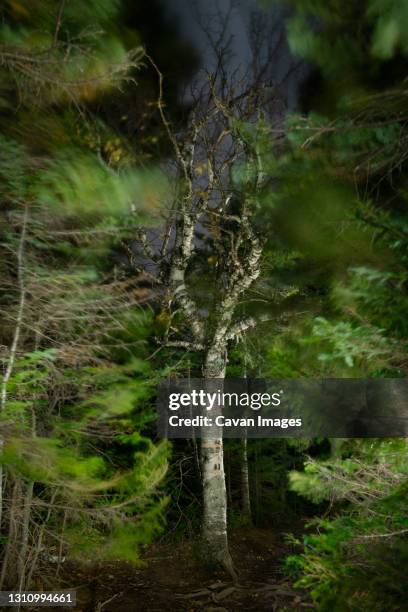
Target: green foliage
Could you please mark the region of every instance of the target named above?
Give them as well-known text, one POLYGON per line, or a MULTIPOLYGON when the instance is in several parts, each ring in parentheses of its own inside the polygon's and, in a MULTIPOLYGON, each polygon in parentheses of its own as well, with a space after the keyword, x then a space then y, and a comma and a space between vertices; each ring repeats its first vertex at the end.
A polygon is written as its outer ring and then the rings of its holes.
POLYGON ((312 331, 313 335, 325 342, 329 344, 327 352, 320 353, 318 358, 322 361, 329 361, 344 360, 345 364, 351 368, 354 366, 356 359, 370 361, 374 359, 379 360, 382 358, 392 356, 392 344, 383 334, 383 330, 367 325, 353 326, 352 322, 337 322, 329 321, 322 317, 317 317, 314 322, 314 326, 312 331))
MULTIPOLYGON (((305 346, 309 357, 307 374, 339 377, 405 377, 408 333, 406 324, 408 235, 406 228, 405 160, 400 150, 401 139, 405 138, 405 127, 398 114, 406 111, 406 103, 396 90, 407 76, 398 56, 407 54, 406 4, 386 0, 358 3, 318 2, 295 3, 298 10, 289 27, 290 42, 296 51, 313 62, 322 78, 321 91, 326 92, 320 101, 311 101, 315 111, 305 118, 293 117, 289 124, 291 153, 283 163, 283 177, 300 171, 301 182, 290 186, 290 200, 295 202, 298 194, 303 204, 304 184, 313 183, 317 191, 308 190, 309 207, 321 207, 326 194, 328 211, 334 205, 336 216, 324 213, 324 219, 334 219, 337 227, 332 239, 342 243, 353 225, 356 238, 347 244, 351 255, 341 257, 341 265, 326 283, 328 297, 318 317, 310 317, 301 333, 292 330, 269 350, 295 372, 305 346)), ((316 504, 328 503, 327 515, 312 522, 298 554, 287 558, 288 571, 297 576, 299 586, 309 589, 319 610, 381 611, 402 609, 407 596, 404 574, 408 556, 406 507, 407 493, 407 449, 405 439, 331 441, 331 454, 328 458, 314 457, 306 461, 303 468, 290 473, 291 490, 316 504)), ((335 252, 321 241, 314 257, 323 263, 335 252)))
POLYGON ((138 169, 126 170, 118 173, 102 162, 95 155, 87 154, 76 151, 66 151, 63 156, 54 158, 47 169, 43 171, 40 179, 34 189, 34 196, 43 204, 50 208, 55 207, 60 214, 92 214, 100 216, 128 215, 134 210, 142 212, 148 210, 152 213, 168 187, 165 182, 164 176, 156 172, 148 172, 138 169))
POLYGON ((36 546, 62 546, 65 555, 87 558, 103 557, 138 562, 141 548, 162 530, 167 500, 162 488, 169 454, 168 444, 153 442, 154 384, 161 371, 153 371, 147 360, 146 344, 153 331, 152 315, 137 304, 146 294, 126 267, 125 247, 148 210, 150 220, 169 187, 161 173, 136 161, 125 138, 106 126, 98 108, 102 97, 115 86, 133 79, 140 62, 141 49, 129 50, 118 30, 122 5, 115 0, 62 3, 14 0, 0 8, 1 107, 4 112, 0 121, 0 256, 1 363, 4 376, 0 414, 2 508, 0 528, 5 544, 1 554, 2 570, 9 586, 22 585, 31 571, 35 572, 36 546), (16 515, 13 494, 18 492, 27 514, 28 532, 16 515), (17 519, 17 530, 8 527, 17 519))
POLYGON ((65 406, 56 414, 50 414, 46 399, 52 384, 52 374, 58 366, 58 352, 51 349, 28 354, 17 362, 8 389, 10 399, 2 415, 2 428, 7 427, 8 431, 1 458, 2 464, 14 477, 35 482, 35 492, 49 486, 58 496, 58 506, 70 508, 66 538, 72 545, 71 554, 85 554, 87 541, 91 547, 98 539, 101 555, 137 561, 139 547, 148 541, 162 526, 166 498, 155 497, 167 468, 167 447, 164 443, 155 445, 135 427, 139 415, 151 399, 153 386, 144 382, 140 372, 146 373, 146 364, 141 368, 137 360, 122 367, 106 364, 99 370, 92 368, 65 369, 60 372, 59 389, 75 387, 79 402, 65 406), (107 434, 111 445, 102 452, 107 434), (129 539, 121 554, 125 532, 129 539), (37 432, 32 435, 33 425, 37 432))
POLYGON ((399 51, 405 55, 408 51, 407 25, 408 15, 406 4, 397 0, 367 0, 357 3, 344 3, 333 0, 328 2, 312 0, 299 2, 293 0, 296 10, 295 16, 289 20, 288 29, 289 39, 293 52, 318 64, 328 77, 343 75, 347 69, 354 71, 365 66, 375 68, 375 59, 387 60, 399 51), (319 27, 312 27, 313 19, 319 27))
MULTIPOLYGON (((71 2, 61 7, 50 1, 43 2, 20 0, 8 3, 1 10, 3 18, 0 28, 0 54, 3 58, 2 65, 11 71, 22 96, 30 98, 31 102, 40 102, 64 101, 81 98, 87 100, 94 99, 102 91, 129 78, 129 69, 139 67, 142 53, 141 48, 128 51, 115 31, 111 21, 120 10, 120 3, 113 0, 87 3, 86 8, 78 2, 71 2)), ((2 99, 7 104, 7 98, 2 99)))
POLYGON ((291 473, 291 483, 293 490, 315 502, 326 500, 342 509, 336 518, 316 519, 310 526, 318 531, 303 537, 304 553, 287 558, 288 569, 298 575, 298 586, 308 588, 322 610, 399 610, 406 597, 406 587, 404 579, 404 569, 408 556, 406 503, 408 466, 405 440, 370 441, 345 441, 336 456, 326 461, 309 460, 303 473, 295 472, 291 473))
POLYGON ((408 22, 408 9, 405 3, 394 0, 369 0, 367 10, 367 17, 374 19, 374 29, 371 48, 373 55, 385 59, 391 58, 398 49, 405 55, 408 55, 408 38, 407 34, 408 22))

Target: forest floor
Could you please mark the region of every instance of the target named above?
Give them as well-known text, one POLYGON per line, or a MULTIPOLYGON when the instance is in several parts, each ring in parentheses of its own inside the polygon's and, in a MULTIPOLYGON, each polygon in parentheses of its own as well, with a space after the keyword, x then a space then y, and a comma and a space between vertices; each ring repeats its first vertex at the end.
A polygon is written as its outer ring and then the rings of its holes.
POLYGON ((282 564, 285 556, 291 551, 273 531, 256 528, 236 531, 231 538, 231 553, 239 573, 239 581, 235 585, 224 572, 210 573, 201 567, 195 558, 190 543, 168 544, 159 543, 149 548, 144 557, 145 567, 137 568, 121 563, 95 563, 91 565, 64 564, 60 588, 77 590, 77 605, 75 610, 85 612, 140 612, 174 612, 220 612, 242 610, 281 611, 313 609, 313 605, 304 592, 294 588, 283 572, 282 564))

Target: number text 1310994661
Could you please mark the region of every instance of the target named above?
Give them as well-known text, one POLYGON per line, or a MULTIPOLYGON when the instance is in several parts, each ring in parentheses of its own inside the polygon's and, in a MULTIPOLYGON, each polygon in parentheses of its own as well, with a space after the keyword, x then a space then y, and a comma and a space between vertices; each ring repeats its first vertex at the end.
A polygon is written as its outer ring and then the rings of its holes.
POLYGON ((25 606, 54 606, 74 607, 76 604, 76 592, 71 590, 66 590, 64 591, 20 591, 0 591, 0 606, 18 607, 25 606))

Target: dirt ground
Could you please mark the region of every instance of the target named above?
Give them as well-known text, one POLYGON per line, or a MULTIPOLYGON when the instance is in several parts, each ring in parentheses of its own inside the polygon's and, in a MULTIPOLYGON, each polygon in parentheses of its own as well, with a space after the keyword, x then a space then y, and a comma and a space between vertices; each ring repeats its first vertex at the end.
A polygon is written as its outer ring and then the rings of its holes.
POLYGON ((239 581, 235 586, 224 572, 209 573, 198 564, 188 543, 157 544, 151 547, 144 556, 145 567, 137 568, 121 563, 106 563, 83 566, 66 563, 61 576, 61 587, 77 590, 77 612, 84 612, 140 612, 214 612, 258 610, 281 611, 314 609, 303 591, 295 590, 282 572, 282 562, 289 549, 271 531, 258 529, 235 532, 231 539, 231 552, 239 574, 239 581))

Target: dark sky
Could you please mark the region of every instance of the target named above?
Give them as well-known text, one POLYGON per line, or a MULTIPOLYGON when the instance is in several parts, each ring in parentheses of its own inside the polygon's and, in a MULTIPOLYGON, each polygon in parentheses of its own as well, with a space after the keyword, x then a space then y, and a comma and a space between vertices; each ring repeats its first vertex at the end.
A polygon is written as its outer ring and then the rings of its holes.
MULTIPOLYGON (((202 68, 210 72, 214 69, 216 58, 207 34, 211 32, 214 38, 218 36, 224 21, 226 25, 222 39, 223 43, 229 42, 229 52, 228 71, 232 74, 235 70, 237 75, 244 75, 254 62, 257 49, 262 64, 266 62, 267 66, 264 79, 269 85, 279 85, 286 108, 293 109, 296 105, 298 93, 298 85, 306 68, 291 70, 299 63, 291 55, 286 42, 284 20, 286 11, 271 1, 271 8, 267 11, 261 9, 257 0, 165 0, 170 15, 177 22, 181 36, 195 47, 201 59, 202 68)), ((196 79, 202 78, 198 72, 196 79)))

